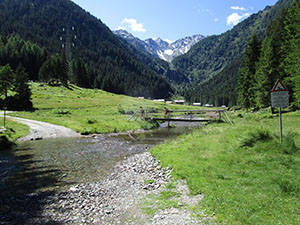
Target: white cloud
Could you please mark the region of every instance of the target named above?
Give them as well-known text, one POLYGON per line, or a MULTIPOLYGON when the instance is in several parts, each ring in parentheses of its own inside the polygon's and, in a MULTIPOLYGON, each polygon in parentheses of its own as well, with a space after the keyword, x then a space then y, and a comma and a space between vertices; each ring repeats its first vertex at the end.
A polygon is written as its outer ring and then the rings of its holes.
POLYGON ((235 6, 231 6, 231 9, 236 10, 245 11, 247 10, 243 7, 235 6))
POLYGON ((217 22, 220 20, 218 18, 214 18, 214 21, 217 22))
POLYGON ((227 25, 236 25, 243 19, 251 15, 249 13, 245 13, 241 15, 237 13, 233 13, 227 17, 227 25))
MULTIPOLYGON (((144 28, 142 23, 137 23, 137 21, 135 19, 131 18, 132 19, 126 18, 125 17, 121 23, 121 25, 127 24, 129 28, 131 28, 132 31, 137 32, 141 32, 145 33, 146 31, 146 29, 144 28)), ((123 27, 121 28, 125 29, 124 27, 120 26, 118 27, 123 27)))

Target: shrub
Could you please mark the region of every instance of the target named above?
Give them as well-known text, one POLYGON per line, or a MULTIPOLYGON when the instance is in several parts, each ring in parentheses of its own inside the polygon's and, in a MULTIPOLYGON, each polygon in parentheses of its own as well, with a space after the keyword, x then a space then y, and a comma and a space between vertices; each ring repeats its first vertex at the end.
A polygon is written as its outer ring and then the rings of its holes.
POLYGON ((255 129, 255 130, 248 133, 247 133, 245 137, 243 137, 240 143, 240 146, 243 147, 252 147, 258 142, 262 142, 267 141, 272 139, 272 136, 269 130, 263 129, 255 129))

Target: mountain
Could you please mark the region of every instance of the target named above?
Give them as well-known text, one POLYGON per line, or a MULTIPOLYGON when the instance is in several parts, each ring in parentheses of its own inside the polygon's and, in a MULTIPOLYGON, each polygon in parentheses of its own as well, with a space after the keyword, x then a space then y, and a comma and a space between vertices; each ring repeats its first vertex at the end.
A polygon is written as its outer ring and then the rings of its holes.
MULTIPOLYGON (((163 97, 167 97, 172 91, 171 85, 163 78, 145 66, 132 54, 130 49, 104 25, 101 21, 84 10, 70 0, 0 0, 0 35, 4 37, 14 36, 18 36, 22 39, 36 44, 45 49, 48 53, 47 65, 51 65, 51 60, 55 54, 61 54, 65 51, 71 62, 78 62, 79 67, 86 70, 87 81, 90 87, 101 88, 107 91, 134 96, 142 96, 156 98, 163 97), (68 51, 62 50, 61 45, 65 45, 65 49, 69 46, 68 51)), ((18 55, 19 50, 16 45, 15 51, 10 56, 18 55)), ((34 80, 39 80, 39 74, 35 74, 34 80)), ((11 50, 13 48, 8 48, 7 51, 11 50)))
POLYGON ((185 54, 175 58, 172 62, 176 70, 190 78, 193 84, 189 93, 182 93, 191 101, 200 101, 204 103, 209 103, 218 105, 225 104, 233 105, 237 103, 236 98, 236 93, 238 70, 241 63, 241 58, 246 47, 253 33, 256 33, 260 40, 264 39, 268 25, 270 24, 270 21, 278 16, 281 9, 290 5, 293 0, 279 0, 273 7, 268 6, 263 10, 251 16, 238 24, 230 30, 220 35, 213 35, 201 40, 190 49, 190 51, 185 54), (193 91, 197 89, 197 93, 193 91))
POLYGON ((140 50, 145 52, 149 55, 150 55, 154 57, 158 57, 166 61, 170 62, 176 57, 183 54, 188 52, 191 48, 196 43, 204 38, 206 38, 202 35, 195 35, 188 37, 183 38, 178 40, 174 42, 170 42, 162 40, 161 38, 152 39, 147 39, 144 41, 140 40, 139 38, 135 37, 131 34, 125 30, 118 30, 113 32, 115 33, 115 34, 125 39, 130 43, 140 50))
POLYGON ((145 42, 135 37, 131 34, 124 30, 120 30, 116 32, 113 33, 117 34, 123 44, 127 46, 131 54, 133 55, 149 69, 160 75, 166 79, 170 82, 175 85, 178 85, 184 83, 189 83, 189 79, 184 75, 173 69, 169 62, 166 61, 161 59, 156 55, 154 55, 147 50, 145 42))

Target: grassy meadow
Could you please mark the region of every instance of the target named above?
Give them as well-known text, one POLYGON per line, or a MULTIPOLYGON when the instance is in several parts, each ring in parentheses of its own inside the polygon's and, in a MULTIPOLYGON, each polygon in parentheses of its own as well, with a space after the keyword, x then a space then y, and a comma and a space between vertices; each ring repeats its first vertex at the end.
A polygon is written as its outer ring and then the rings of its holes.
POLYGON ((146 112, 149 111, 158 111, 163 117, 163 108, 166 106, 171 109, 187 108, 187 106, 173 105, 142 99, 135 98, 123 95, 112 94, 98 89, 85 89, 70 85, 69 88, 63 87, 51 87, 45 84, 34 83, 30 83, 32 94, 32 100, 35 110, 31 112, 18 112, 12 115, 51 123, 64 126, 72 129, 83 134, 100 133, 122 132, 130 130, 145 129, 150 129, 155 125, 139 119, 139 107, 142 106, 146 112), (128 121, 131 115, 138 110, 137 116, 128 121))
POLYGON ((160 160, 163 166, 169 166, 173 168, 173 174, 174 178, 186 179, 190 190, 195 194, 204 194, 204 198, 195 209, 195 214, 204 208, 209 215, 213 215, 217 224, 300 224, 300 128, 300 111, 283 114, 283 145, 280 144, 279 136, 279 116, 274 117, 267 113, 236 113, 230 115, 234 120, 234 125, 212 123, 189 134, 183 135, 174 140, 153 148, 151 152, 156 158, 160 160))

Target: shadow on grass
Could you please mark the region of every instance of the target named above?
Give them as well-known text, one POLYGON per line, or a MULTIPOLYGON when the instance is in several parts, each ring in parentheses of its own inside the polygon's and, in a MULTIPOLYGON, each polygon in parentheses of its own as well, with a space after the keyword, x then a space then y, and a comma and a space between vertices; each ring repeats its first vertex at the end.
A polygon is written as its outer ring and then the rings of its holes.
MULTIPOLYGON (((44 216, 43 215, 43 210, 47 205, 55 200, 54 196, 55 194, 54 187, 61 185, 58 178, 63 172, 54 168, 48 167, 42 167, 34 166, 39 162, 33 160, 33 155, 28 154, 20 157, 15 156, 14 151, 0 152, 0 164, 2 164, 0 168, 0 220, 0 224, 63 224, 63 221, 54 221, 44 216)), ((26 149, 22 149, 22 151, 26 151, 26 149)))

